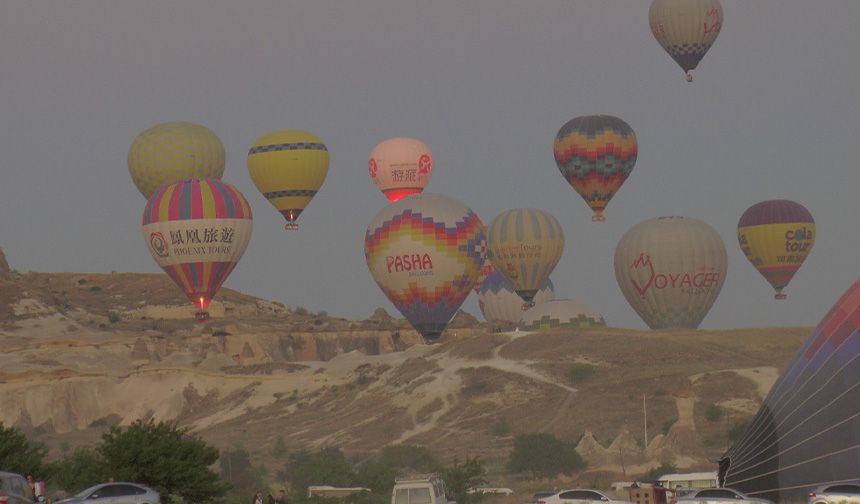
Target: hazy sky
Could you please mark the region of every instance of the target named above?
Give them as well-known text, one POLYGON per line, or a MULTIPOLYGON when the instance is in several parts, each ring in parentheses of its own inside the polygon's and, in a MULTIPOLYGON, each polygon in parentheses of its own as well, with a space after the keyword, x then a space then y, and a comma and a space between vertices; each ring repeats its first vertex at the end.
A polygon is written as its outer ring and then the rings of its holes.
MULTIPOLYGON (((433 150, 436 165, 428 191, 450 195, 471 206, 486 223, 508 208, 530 206, 545 209, 561 220, 567 240, 564 256, 552 276, 558 297, 578 298, 602 311, 610 325, 645 328, 616 285, 612 263, 616 242, 627 229, 646 218, 673 214, 704 219, 720 233, 728 250, 729 270, 723 290, 702 328, 815 324, 858 275, 860 111, 860 1, 723 0, 725 14, 722 32, 690 83, 649 33, 647 0, 364 0, 238 1, 1 0, 0 19, 0 243, 12 267, 22 271, 159 272, 139 231, 144 200, 128 177, 126 150, 138 132, 164 121, 193 121, 209 127, 223 139, 228 157, 224 179, 244 191, 255 212, 254 235, 247 251, 226 286, 255 295, 351 318, 365 318, 379 305, 396 313, 368 273, 363 252, 365 227, 386 202, 366 173, 367 156, 378 141, 394 136, 417 136, 433 150), (588 207, 564 181, 553 160, 552 142, 560 126, 575 116, 600 113, 618 115, 633 127, 639 140, 639 157, 633 173, 606 211, 606 223, 592 224, 588 207), (304 129, 321 136, 332 154, 328 181, 300 218, 301 231, 284 233, 282 217, 260 196, 248 176, 244 156, 257 136, 282 127, 304 129), (818 235, 814 250, 786 291, 788 300, 774 303, 770 286, 745 259, 734 236, 738 218, 751 203, 774 198, 789 198, 804 204, 816 219, 818 235)), ((480 317, 476 296, 470 295, 463 308, 480 317)))

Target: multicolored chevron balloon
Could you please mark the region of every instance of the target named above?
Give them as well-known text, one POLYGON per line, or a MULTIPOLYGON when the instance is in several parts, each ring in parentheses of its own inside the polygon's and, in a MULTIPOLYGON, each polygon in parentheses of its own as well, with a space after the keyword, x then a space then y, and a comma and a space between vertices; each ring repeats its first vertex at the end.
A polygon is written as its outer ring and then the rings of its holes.
POLYGON ((582 197, 593 211, 592 221, 604 221, 603 213, 606 206, 628 177, 636 162, 638 151, 638 144, 636 136, 631 127, 622 119, 607 115, 579 116, 566 123, 558 132, 553 147, 554 155, 558 168, 568 182, 582 197))
POLYGON ((131 144, 128 154, 128 168, 134 183, 146 198, 150 198, 154 192, 166 185, 193 178, 197 179, 206 178, 219 179, 223 176, 225 161, 225 151, 221 140, 210 130, 203 126, 187 122, 172 122, 159 124, 140 133, 131 144))
POLYGON ((329 152, 319 137, 301 130, 281 130, 269 133, 259 138, 250 149, 247 157, 248 173, 262 195, 287 219, 286 230, 298 229, 297 218, 317 193, 324 182, 327 175, 329 164, 329 152))
POLYGON ((429 342, 437 340, 474 285, 486 255, 486 242, 481 221, 475 213, 457 200, 431 193, 424 193, 406 197, 385 207, 374 218, 367 229, 365 239, 365 255, 371 275, 388 298, 418 332, 429 342))
POLYGON ((244 196, 234 187, 221 181, 210 179, 197 180, 193 179, 165 186, 150 197, 144 210, 142 221, 144 238, 153 257, 158 264, 182 290, 198 310, 196 319, 201 320, 208 318, 207 307, 244 252, 250 239, 252 228, 252 215, 250 207, 244 196))

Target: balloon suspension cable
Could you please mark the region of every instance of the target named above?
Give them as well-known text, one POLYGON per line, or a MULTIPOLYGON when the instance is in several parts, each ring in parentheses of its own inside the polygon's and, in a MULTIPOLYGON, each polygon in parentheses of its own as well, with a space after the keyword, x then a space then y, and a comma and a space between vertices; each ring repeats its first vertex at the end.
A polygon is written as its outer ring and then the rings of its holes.
POLYGON ((289 231, 293 230, 297 230, 299 229, 299 225, 297 223, 293 222, 288 222, 285 226, 285 230, 289 231))
POLYGON ((693 81, 693 77, 692 74, 688 73, 686 75, 686 80, 687 82, 691 82, 693 81))
POLYGON ((774 299, 779 300, 783 300, 787 298, 787 295, 781 292, 778 292, 774 294, 774 299))
POLYGON ((591 218, 593 222, 602 222, 606 220, 606 218, 601 214, 593 214, 591 218))

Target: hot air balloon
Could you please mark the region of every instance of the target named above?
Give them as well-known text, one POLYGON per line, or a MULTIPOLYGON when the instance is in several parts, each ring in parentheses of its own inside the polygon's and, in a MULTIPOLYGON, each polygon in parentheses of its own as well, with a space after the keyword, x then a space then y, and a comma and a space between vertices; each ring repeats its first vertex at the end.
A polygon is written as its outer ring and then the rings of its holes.
MULTIPOLYGON (((482 266, 477 279, 473 288, 474 292, 478 295, 480 292, 480 288, 483 282, 494 270, 491 262, 489 258, 486 258, 482 266)), ((482 230, 486 238, 488 230, 487 226, 483 226, 482 230)))
POLYGON ((697 328, 708 312, 722 288, 727 268, 727 257, 725 247, 720 237, 712 227, 700 220, 681 217, 660 217, 640 222, 623 235, 616 248, 614 259, 615 276, 619 286, 628 302, 651 329, 676 328, 697 328))
POLYGON ((244 196, 232 185, 213 179, 192 179, 165 186, 152 195, 147 202, 142 218, 143 235, 151 254, 157 263, 184 292, 197 309, 197 319, 201 321, 208 318, 207 307, 244 252, 250 239, 252 228, 252 216, 250 207, 244 196))
POLYGON ((187 122, 172 122, 157 125, 139 134, 131 144, 128 154, 128 166, 130 174, 136 186, 147 199, 157 190, 166 185, 189 179, 200 179, 205 178, 220 179, 224 173, 225 155, 224 148, 219 138, 211 131, 203 126, 187 122))
POLYGON ((299 229, 296 220, 321 187, 327 175, 329 163, 329 154, 327 148, 317 136, 301 130, 281 130, 269 133, 259 138, 250 149, 247 158, 247 163, 250 176, 258 189, 269 202, 283 215, 287 222, 285 229, 290 230, 299 229))
POLYGON ((404 198, 383 208, 374 218, 368 227, 365 238, 365 255, 371 275, 388 298, 428 343, 437 340, 473 287, 486 254, 486 242, 482 229, 482 223, 473 211, 456 200, 436 194, 420 194, 404 198))
POLYGON ((564 246, 564 235, 559 222, 549 213, 534 208, 508 210, 495 217, 488 227, 487 243, 489 256, 495 269, 512 285, 515 291, 525 302, 524 309, 533 306, 533 299, 543 282, 550 274, 560 259, 564 246))
POLYGON ((610 200, 629 176, 636 162, 638 150, 637 138, 631 127, 622 119, 607 115, 579 116, 566 123, 558 132, 553 147, 554 155, 558 168, 567 181, 586 202, 593 211, 592 221, 604 221, 603 212, 610 200))
POLYGON ((831 483, 860 483, 860 363, 860 280, 857 280, 840 298, 806 340, 768 394, 760 409, 739 439, 726 453, 720 463, 719 480, 722 485, 777 502, 804 502, 808 491, 816 486, 831 483))
POLYGON ((551 300, 537 304, 522 316, 521 329, 528 331, 541 331, 555 329, 566 329, 590 327, 601 327, 606 325, 604 318, 599 312, 581 303, 565 299, 563 300, 551 300))
POLYGON ((406 196, 422 192, 432 176, 433 164, 432 156, 427 146, 419 140, 411 138, 391 138, 380 143, 373 149, 368 162, 368 169, 370 176, 388 200, 394 202, 406 196))
POLYGON ((680 66, 686 74, 687 81, 692 81, 692 76, 689 72, 695 68, 714 42, 722 27, 723 11, 719 0, 653 0, 649 12, 649 20, 652 33, 659 43, 680 66))
MULTIPOLYGON (((499 322, 518 323, 523 316, 522 300, 514 291, 512 286, 508 282, 500 273, 493 271, 481 284, 479 296, 479 307, 484 317, 487 322, 499 322)), ((537 304, 554 299, 554 286, 548 277, 543 283, 534 297, 533 301, 537 304)))
POLYGON ((811 251, 815 238, 815 224, 811 214, 804 206, 790 200, 771 200, 757 203, 745 211, 738 224, 737 233, 740 246, 747 258, 775 289, 775 299, 785 299, 786 295, 782 292, 811 251))

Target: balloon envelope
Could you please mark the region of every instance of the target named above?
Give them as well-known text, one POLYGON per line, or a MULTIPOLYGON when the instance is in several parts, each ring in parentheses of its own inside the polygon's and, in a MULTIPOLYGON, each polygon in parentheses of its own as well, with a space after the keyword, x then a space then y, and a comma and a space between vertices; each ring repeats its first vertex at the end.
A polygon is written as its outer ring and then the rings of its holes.
POLYGON ((553 146, 554 156, 558 167, 565 179, 586 202, 593 211, 592 221, 602 221, 604 210, 610 200, 629 176, 636 162, 638 151, 638 144, 636 136, 631 127, 620 118, 606 115, 593 115, 574 118, 563 126, 558 132, 553 146))
POLYGON ((806 493, 816 486, 833 482, 860 484, 860 281, 856 281, 836 303, 810 335, 767 395, 760 409, 738 441, 726 453, 720 463, 720 483, 745 493, 779 502, 798 502, 806 500, 806 493))
POLYGON ((231 185, 212 179, 193 179, 165 186, 150 197, 145 207, 142 220, 144 238, 151 254, 157 263, 180 288, 198 309, 199 314, 204 314, 210 302, 234 268, 244 252, 250 239, 252 228, 252 216, 250 207, 242 194, 231 185))
POLYGON ((130 174, 136 186, 147 199, 157 190, 166 185, 189 179, 199 179, 206 178, 219 179, 223 176, 225 161, 225 152, 221 140, 210 130, 203 126, 187 122, 172 122, 157 125, 139 134, 130 146, 128 154, 128 166, 130 174))
POLYGON ((598 327, 606 325, 604 318, 599 312, 581 303, 565 299, 563 300, 550 300, 536 305, 525 313, 522 318, 521 329, 528 331, 540 331, 560 328, 565 329, 589 327, 598 327))
POLYGON ((432 176, 433 164, 432 154, 426 145, 419 140, 412 138, 391 138, 380 143, 373 149, 368 162, 368 171, 374 182, 388 199, 393 202, 406 196, 422 192, 432 176))
POLYGON ((530 304, 543 282, 550 274, 560 259, 564 246, 564 235, 559 222, 549 213, 536 209, 527 208, 510 210, 497 215, 488 227, 488 253, 494 268, 509 282, 516 292, 526 303, 530 304))
POLYGON ((281 130, 269 133, 259 138, 250 149, 247 157, 248 173, 258 189, 263 195, 287 220, 287 229, 297 229, 295 221, 319 190, 327 175, 329 164, 329 152, 319 137, 301 130, 281 130))
POLYGON ((815 223, 813 217, 806 208, 795 202, 787 200, 771 200, 758 203, 746 210, 739 220, 737 231, 738 240, 741 248, 747 258, 774 288, 776 299, 784 299, 782 292, 810 253, 815 239, 815 223))
POLYGON ((721 238, 711 226, 699 220, 681 217, 660 217, 641 222, 626 232, 617 245, 614 260, 616 280, 628 302, 651 329, 674 328, 697 328, 715 301, 723 285, 727 268, 727 254, 721 238))
POLYGON ((420 194, 404 198, 383 208, 374 218, 368 227, 365 238, 365 255, 371 275, 388 298, 420 334, 428 341, 437 340, 473 287, 486 254, 486 245, 481 222, 473 211, 456 200, 436 194, 420 194))
POLYGON ((719 0, 653 0, 649 10, 649 21, 652 33, 659 43, 688 75, 687 79, 692 80, 689 71, 695 68, 715 41, 721 29, 723 20, 723 11, 719 0))
MULTIPOLYGON (((516 294, 508 281, 499 272, 492 272, 481 284, 479 295, 479 307, 484 317, 487 322, 502 322, 517 323, 523 318, 522 299, 516 294)), ((554 299, 554 286, 548 277, 543 283, 534 297, 534 302, 538 304, 554 299)))

